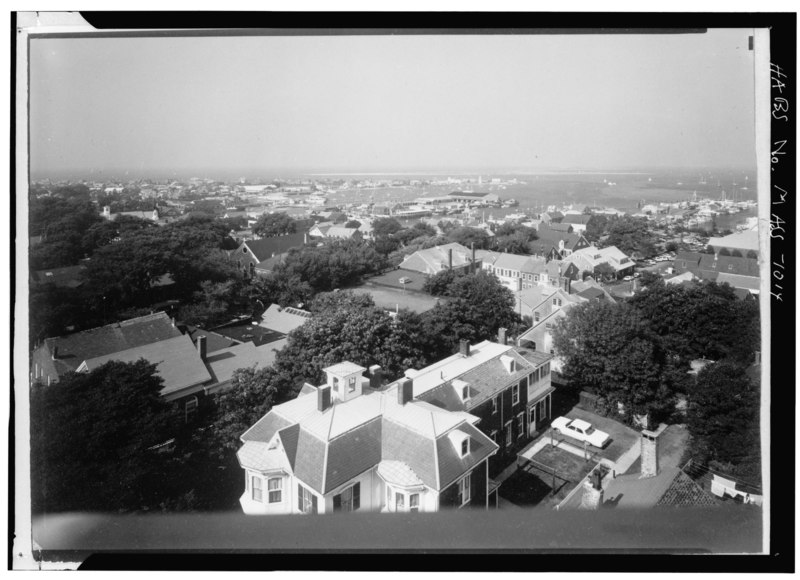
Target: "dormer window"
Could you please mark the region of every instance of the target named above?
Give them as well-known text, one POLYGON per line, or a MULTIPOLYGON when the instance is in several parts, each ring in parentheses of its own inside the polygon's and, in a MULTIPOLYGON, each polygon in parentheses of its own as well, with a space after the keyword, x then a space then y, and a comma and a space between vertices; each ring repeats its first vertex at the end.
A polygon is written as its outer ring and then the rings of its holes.
POLYGON ((465 457, 469 454, 470 450, 470 441, 468 437, 462 441, 461 446, 461 458, 465 457))
POLYGON ((334 377, 336 376, 332 377, 333 385, 333 390, 338 393, 339 387, 339 381, 338 377, 334 377))
POLYGON ((535 313, 534 311, 534 322, 537 322, 537 324, 540 320, 540 314, 537 310, 535 313))

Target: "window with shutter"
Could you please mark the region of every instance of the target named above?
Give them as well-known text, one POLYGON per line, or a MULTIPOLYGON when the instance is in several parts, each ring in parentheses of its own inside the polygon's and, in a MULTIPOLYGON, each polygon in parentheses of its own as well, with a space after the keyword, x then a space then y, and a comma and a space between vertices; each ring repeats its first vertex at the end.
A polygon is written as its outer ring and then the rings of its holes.
POLYGON ((339 494, 335 495, 333 499, 333 507, 334 511, 353 511, 359 509, 360 505, 360 481, 354 485, 344 490, 339 494))

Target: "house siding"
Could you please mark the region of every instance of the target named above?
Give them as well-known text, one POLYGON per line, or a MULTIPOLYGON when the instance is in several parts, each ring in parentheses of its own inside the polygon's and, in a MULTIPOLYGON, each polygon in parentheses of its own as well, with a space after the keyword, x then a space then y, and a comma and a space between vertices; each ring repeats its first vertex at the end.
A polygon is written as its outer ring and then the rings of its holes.
MULTIPOLYGON (((487 478, 486 461, 479 463, 471 472, 470 493, 470 500, 463 507, 479 508, 486 509, 487 478)), ((462 507, 459 503, 458 499, 459 495, 459 483, 462 478, 460 478, 443 490, 439 495, 439 509, 450 509, 462 507)))

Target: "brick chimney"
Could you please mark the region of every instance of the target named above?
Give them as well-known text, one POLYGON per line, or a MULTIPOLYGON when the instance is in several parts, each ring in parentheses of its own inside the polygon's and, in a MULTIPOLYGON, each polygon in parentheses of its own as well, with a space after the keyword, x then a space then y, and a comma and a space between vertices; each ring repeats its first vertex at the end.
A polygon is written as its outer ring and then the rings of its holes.
POLYGON ((507 344, 507 340, 506 335, 507 329, 502 327, 498 329, 498 343, 505 345, 507 344))
POLYGON ((596 469, 584 483, 583 486, 581 502, 581 508, 586 509, 597 509, 602 505, 604 493, 601 483, 601 473, 596 469))
POLYGON ((657 476, 659 472, 658 449, 658 439, 668 425, 661 423, 656 431, 652 431, 646 429, 642 431, 641 444, 641 473, 640 478, 648 478, 657 476))
POLYGON ((318 411, 322 412, 326 410, 331 407, 331 386, 325 385, 317 388, 317 405, 318 411))
POLYGON ((373 389, 379 389, 382 385, 382 368, 378 365, 373 365, 369 367, 369 375, 370 387, 373 389))
POLYGON ((461 340, 460 343, 460 351, 459 351, 462 357, 469 357, 470 355, 470 345, 469 341, 463 340, 461 340))
POLYGON ((398 384, 397 391, 397 401, 400 406, 404 405, 413 399, 413 379, 406 378, 401 380, 398 384))
POLYGON ((202 360, 206 360, 206 349, 207 351, 206 342, 206 336, 197 336, 197 349, 199 354, 202 360))

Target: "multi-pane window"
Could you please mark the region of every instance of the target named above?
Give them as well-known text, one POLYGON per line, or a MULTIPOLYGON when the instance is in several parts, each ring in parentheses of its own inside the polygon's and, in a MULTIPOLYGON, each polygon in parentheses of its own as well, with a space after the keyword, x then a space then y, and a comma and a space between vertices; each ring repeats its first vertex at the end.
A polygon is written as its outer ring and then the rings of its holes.
POLYGON ((461 443, 461 457, 462 457, 466 456, 469 452, 469 438, 465 438, 461 443))
POLYGON ((192 422, 196 416, 198 411, 198 401, 197 397, 192 397, 186 401, 185 406, 185 422, 188 423, 192 422))
POLYGON ((540 320, 540 314, 537 310, 535 313, 534 311, 534 322, 537 322, 537 324, 540 320))
POLYGON ((506 440, 505 443, 507 447, 512 445, 512 424, 509 420, 505 425, 506 440))
POLYGON ((312 492, 298 483, 298 509, 303 513, 317 514, 317 499, 312 492))
POLYGON ((354 511, 360 508, 360 482, 357 483, 349 487, 333 497, 333 507, 334 511, 354 511))
POLYGON ((282 500, 282 486, 283 480, 279 477, 277 478, 272 478, 268 479, 268 499, 269 503, 280 503, 282 500))
POLYGON ((411 494, 409 497, 409 512, 419 512, 419 494, 411 494))
POLYGON ((405 495, 401 493, 395 493, 395 511, 404 511, 405 507, 405 495))
POLYGON ((348 393, 354 392, 356 387, 356 377, 350 377, 348 381, 348 393))
POLYGON ((252 476, 252 497, 254 501, 262 501, 262 481, 260 477, 252 476))
POLYGON ((524 436, 525 430, 525 422, 524 413, 520 413, 517 418, 518 424, 518 438, 522 438, 524 436))
POLYGON ((516 384, 512 386, 512 405, 518 404, 519 402, 519 386, 520 385, 516 384))
POLYGON ((462 506, 468 503, 470 499, 471 478, 471 474, 468 474, 458 482, 458 494, 459 506, 462 506))
POLYGON ((493 399, 492 397, 492 414, 496 414, 498 410, 498 397, 494 397, 493 399))
POLYGON ((470 386, 466 385, 462 387, 462 400, 465 401, 469 399, 470 397, 469 391, 469 387, 470 386))

